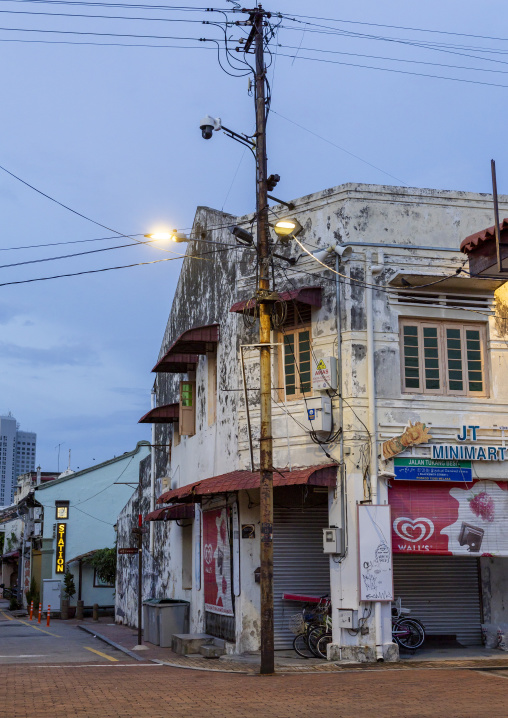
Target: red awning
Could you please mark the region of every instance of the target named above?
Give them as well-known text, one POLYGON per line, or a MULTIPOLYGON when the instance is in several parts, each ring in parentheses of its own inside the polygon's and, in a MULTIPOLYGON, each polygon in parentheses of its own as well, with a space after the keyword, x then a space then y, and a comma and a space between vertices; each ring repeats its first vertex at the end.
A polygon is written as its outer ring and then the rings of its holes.
POLYGON ((199 360, 199 356, 196 354, 173 354, 169 355, 165 355, 155 366, 152 370, 154 372, 177 373, 185 373, 189 371, 194 371, 199 360))
POLYGON ((17 550, 13 550, 2 555, 1 558, 3 560, 15 560, 19 558, 19 551, 17 550))
POLYGON ((140 419, 137 423, 173 423, 179 421, 179 406, 178 402, 173 404, 157 407, 151 410, 140 419))
POLYGON ((182 505, 176 505, 156 510, 146 515, 144 521, 163 521, 194 518, 195 512, 194 504, 184 504, 182 505))
MULTIPOLYGON (((485 242, 495 238, 495 227, 493 226, 488 228, 467 237, 463 240, 460 246, 460 251, 467 254, 476 249, 485 242)), ((508 219, 505 218, 500 224, 500 231, 502 232, 508 229, 508 219)))
MULTIPOLYGON (((260 475, 258 471, 239 470, 195 482, 183 487, 169 491, 159 497, 158 503, 166 503, 174 501, 194 503, 203 496, 226 493, 242 490, 258 489, 260 485, 260 475)), ((279 473, 274 470, 273 479, 274 487, 294 485, 303 485, 335 487, 337 478, 337 464, 331 464, 308 467, 291 471, 283 470, 279 473)))
MULTIPOLYGON (((164 356, 155 366, 152 371, 157 372, 166 372, 170 371, 177 373, 174 368, 170 369, 165 367, 175 364, 179 365, 197 363, 198 359, 198 355, 203 355, 210 351, 219 340, 219 324, 212 324, 210 325, 194 328, 182 333, 170 347, 164 356), (192 355, 195 361, 187 361, 192 355)), ((181 371, 185 372, 188 370, 187 366, 181 371)))
MULTIPOLYGON (((290 301, 294 301, 314 306, 320 308, 322 305, 322 287, 308 286, 298 289, 280 293, 280 300, 288 302, 290 301)), ((245 308, 250 309, 253 309, 255 300, 251 299, 235 303, 230 309, 229 312, 243 313, 245 308)))

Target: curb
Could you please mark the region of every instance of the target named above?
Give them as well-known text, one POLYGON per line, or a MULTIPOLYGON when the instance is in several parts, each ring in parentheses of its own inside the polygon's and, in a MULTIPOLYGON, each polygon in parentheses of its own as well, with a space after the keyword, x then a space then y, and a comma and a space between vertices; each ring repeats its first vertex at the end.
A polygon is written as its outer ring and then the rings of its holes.
POLYGON ((141 662, 145 662, 145 659, 151 662, 155 662, 151 659, 146 659, 136 654, 136 653, 115 642, 103 635, 99 633, 92 628, 86 625, 80 624, 76 627, 90 634, 109 645, 122 652, 128 655, 134 659, 141 662))

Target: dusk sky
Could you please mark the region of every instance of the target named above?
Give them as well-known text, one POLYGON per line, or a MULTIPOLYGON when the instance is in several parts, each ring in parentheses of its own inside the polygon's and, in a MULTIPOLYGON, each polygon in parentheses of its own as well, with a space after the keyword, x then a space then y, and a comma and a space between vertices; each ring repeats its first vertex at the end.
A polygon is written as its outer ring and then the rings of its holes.
MULTIPOLYGON (((254 166, 247 150, 218 132, 205 143, 198 122, 205 114, 221 117, 225 126, 250 134, 254 127, 253 100, 247 93, 247 77, 231 77, 219 67, 216 45, 195 40, 202 37, 224 42, 223 30, 200 21, 225 21, 221 13, 178 11, 162 4, 105 3, 0 0, 1 114, 0 165, 51 197, 119 233, 141 236, 156 229, 191 228, 196 206, 205 205, 240 215, 254 209, 254 166), (112 18, 68 17, 64 14, 116 16, 112 18)), ((496 158, 499 193, 508 193, 506 126, 508 87, 508 9, 502 0, 412 2, 361 0, 349 5, 324 0, 275 2, 265 8, 286 14, 271 44, 273 59, 267 75, 274 91, 268 125, 269 172, 282 176, 275 194, 287 200, 348 182, 359 182, 482 192, 491 192, 490 159, 496 158)), ((182 259, 169 262, 46 281, 0 286, 0 415, 11 411, 24 430, 37 432, 37 461, 45 472, 57 469, 57 445, 61 444, 60 471, 66 467, 68 449, 72 450, 72 469, 83 468, 133 449, 137 440, 150 438, 150 427, 136 422, 150 407, 151 369, 156 362, 182 259)), ((155 260, 172 256, 154 247, 138 245, 68 211, 0 170, 0 284, 155 260), (5 266, 121 245, 132 246, 46 262, 5 266)), ((228 28, 233 49, 245 34, 241 28, 228 28)), ((233 21, 247 17, 231 13, 234 3, 220 2, 233 21)), ((186 8, 202 7, 190 0, 186 8)))

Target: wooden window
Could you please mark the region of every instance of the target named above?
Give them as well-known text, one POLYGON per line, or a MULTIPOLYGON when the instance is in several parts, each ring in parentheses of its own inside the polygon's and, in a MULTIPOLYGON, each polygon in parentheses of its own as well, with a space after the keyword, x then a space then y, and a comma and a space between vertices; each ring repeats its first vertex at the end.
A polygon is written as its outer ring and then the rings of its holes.
POLYGON ((196 389, 196 385, 195 381, 180 381, 180 388, 179 423, 179 432, 180 436, 186 435, 190 436, 195 434, 195 411, 196 389))
POLYGON ((403 392, 414 393, 467 396, 486 396, 488 392, 488 377, 486 357, 486 325, 466 324, 409 320, 402 320, 401 325, 401 363, 403 392))
POLYGON ((294 400, 310 396, 312 391, 311 332, 310 326, 296 329, 287 329, 282 332, 279 340, 283 345, 279 355, 279 382, 281 399, 283 397, 283 388, 285 378, 287 400, 294 400))

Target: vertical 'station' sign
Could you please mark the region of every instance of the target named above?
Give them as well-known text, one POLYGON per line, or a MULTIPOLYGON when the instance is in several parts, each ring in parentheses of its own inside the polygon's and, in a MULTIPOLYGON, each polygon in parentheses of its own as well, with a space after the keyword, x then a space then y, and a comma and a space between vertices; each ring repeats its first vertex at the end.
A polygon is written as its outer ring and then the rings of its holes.
POLYGON ((62 573, 61 574, 65 573, 65 556, 66 534, 66 523, 57 523, 57 539, 56 562, 56 574, 62 573))

